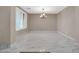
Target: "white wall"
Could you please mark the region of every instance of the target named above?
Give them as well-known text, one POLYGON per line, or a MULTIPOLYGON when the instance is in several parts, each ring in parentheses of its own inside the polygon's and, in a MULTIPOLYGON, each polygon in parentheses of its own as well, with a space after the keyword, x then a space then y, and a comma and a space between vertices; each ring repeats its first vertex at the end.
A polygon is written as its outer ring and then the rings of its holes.
POLYGON ((15 7, 11 6, 13 7, 7 6, 0 6, 0 49, 4 49, 9 48, 12 43, 15 42, 16 38, 15 25, 16 24, 15 21, 16 16, 15 12, 16 14, 15 7))
POLYGON ((53 14, 55 15, 50 14, 46 16, 48 17, 45 19, 40 19, 40 14, 29 14, 28 17, 28 27, 30 31, 56 31, 57 29, 57 15, 53 14))
POLYGON ((10 43, 13 44, 16 40, 16 7, 15 6, 11 6, 13 7, 9 7, 11 8, 10 13, 10 17, 9 15, 10 19, 10 43))
POLYGON ((77 41, 79 41, 79 7, 75 7, 73 6, 71 8, 71 6, 66 8, 58 14, 58 31, 62 32, 69 36, 73 38, 77 41))
POLYGON ((10 47, 10 7, 6 6, 2 7, 4 6, 0 6, 0 49, 4 49, 10 47))

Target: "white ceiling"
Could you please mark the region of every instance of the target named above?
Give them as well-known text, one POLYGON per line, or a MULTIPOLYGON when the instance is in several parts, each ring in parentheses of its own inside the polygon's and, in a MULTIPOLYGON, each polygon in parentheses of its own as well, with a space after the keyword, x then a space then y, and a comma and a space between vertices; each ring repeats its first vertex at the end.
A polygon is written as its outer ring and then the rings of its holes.
POLYGON ((19 6, 27 12, 27 13, 32 14, 37 14, 42 13, 42 8, 44 8, 46 13, 51 14, 56 14, 63 10, 63 9, 67 7, 65 6, 19 6))

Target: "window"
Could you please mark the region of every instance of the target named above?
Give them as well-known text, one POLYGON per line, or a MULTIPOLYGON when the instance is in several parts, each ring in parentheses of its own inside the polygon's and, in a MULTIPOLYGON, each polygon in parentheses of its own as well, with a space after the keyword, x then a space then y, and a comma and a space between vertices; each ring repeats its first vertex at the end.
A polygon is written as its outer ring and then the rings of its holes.
POLYGON ((27 14, 20 9, 18 8, 16 8, 16 31, 17 31, 27 28, 27 14))

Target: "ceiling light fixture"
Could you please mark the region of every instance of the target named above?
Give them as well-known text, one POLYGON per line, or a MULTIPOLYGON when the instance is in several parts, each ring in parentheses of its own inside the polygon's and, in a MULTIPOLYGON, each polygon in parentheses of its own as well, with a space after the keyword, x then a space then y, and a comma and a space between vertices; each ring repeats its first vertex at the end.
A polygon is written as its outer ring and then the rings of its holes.
POLYGON ((43 19, 47 18, 47 15, 44 8, 42 8, 42 12, 40 16, 41 19, 43 19))

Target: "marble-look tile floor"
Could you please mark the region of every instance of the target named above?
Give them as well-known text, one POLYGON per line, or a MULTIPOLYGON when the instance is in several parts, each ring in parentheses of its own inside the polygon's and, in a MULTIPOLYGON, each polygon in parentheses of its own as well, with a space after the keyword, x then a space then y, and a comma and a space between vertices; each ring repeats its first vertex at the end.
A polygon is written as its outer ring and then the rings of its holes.
POLYGON ((79 44, 73 40, 67 38, 56 32, 51 32, 53 31, 47 32, 49 31, 45 32, 47 31, 42 32, 44 31, 39 32, 41 31, 35 31, 37 32, 33 31, 35 32, 23 33, 19 33, 16 38, 16 42, 13 44, 12 44, 11 48, 4 50, 0 51, 1 52, 12 53, 27 52, 44 52, 59 53, 78 53, 79 51, 79 44))

